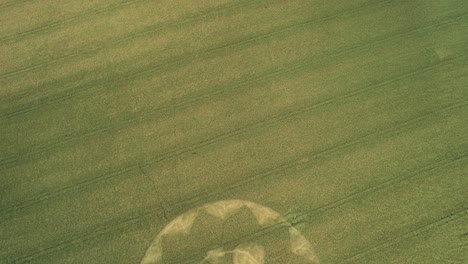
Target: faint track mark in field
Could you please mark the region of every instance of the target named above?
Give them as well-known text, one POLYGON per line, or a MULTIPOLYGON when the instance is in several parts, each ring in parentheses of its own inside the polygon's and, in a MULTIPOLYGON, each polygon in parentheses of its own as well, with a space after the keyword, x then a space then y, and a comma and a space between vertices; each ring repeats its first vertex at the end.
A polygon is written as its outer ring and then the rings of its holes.
MULTIPOLYGON (((301 158, 280 165, 262 173, 249 176, 245 179, 233 183, 227 190, 232 190, 259 179, 271 177, 272 175, 297 166, 302 166, 306 163, 313 162, 309 159, 311 156, 318 157, 331 154, 341 149, 355 145, 357 145, 362 142, 362 140, 375 135, 391 133, 396 129, 401 129, 412 125, 434 113, 435 109, 409 121, 401 122, 396 125, 386 129, 371 133, 343 142, 320 151, 313 151, 301 156, 301 158), (306 157, 307 162, 303 162, 306 157)), ((125 165, 122 169, 116 170, 109 173, 103 174, 98 177, 73 185, 60 189, 52 193, 45 194, 20 203, 8 208, 2 209, 0 215, 4 216, 20 210, 61 196, 70 193, 85 189, 99 182, 123 175, 131 171, 141 168, 141 163, 125 165)), ((216 191, 210 194, 204 193, 198 194, 187 199, 183 203, 178 203, 175 205, 180 205, 186 203, 188 200, 192 204, 202 199, 220 194, 220 192, 216 191)), ((466 106, 465 102, 462 104, 454 104, 450 106, 439 109, 436 111, 446 111, 454 108, 466 106)), ((221 193, 226 192, 224 189, 221 193)), ((192 149, 187 150, 191 151, 192 149)))
MULTIPOLYGON (((119 230, 142 221, 147 220, 151 217, 160 216, 159 210, 154 210, 148 209, 143 212, 139 212, 130 218, 108 225, 107 223, 99 226, 89 232, 78 234, 71 234, 71 238, 65 239, 55 244, 22 257, 16 258, 11 262, 15 263, 25 263, 42 256, 48 255, 66 248, 83 242, 105 234, 119 230)), ((305 212, 301 216, 301 221, 305 221, 314 215, 321 214, 357 199, 359 197, 371 194, 377 191, 411 179, 425 173, 441 167, 448 166, 467 157, 466 153, 465 156, 450 160, 443 160, 421 167, 410 173, 405 173, 387 181, 371 186, 356 193, 318 207, 305 212)), ((280 225, 274 225, 260 232, 241 237, 235 241, 228 241, 222 245, 225 246, 239 242, 239 240, 249 240, 265 233, 273 231, 283 227, 280 225)), ((180 210, 180 208, 174 208, 178 205, 174 205, 173 210, 180 210)), ((446 220, 446 216, 440 219, 446 220)), ((65 237, 70 234, 64 234, 65 237)), ((415 233, 413 231, 408 233, 415 233)))
POLYGON ((163 193, 156 188, 157 185, 153 178, 148 175, 147 173, 140 164, 138 164, 138 168, 140 171, 142 175, 144 175, 151 186, 152 189, 154 193, 155 193, 159 200, 160 207, 162 211, 162 216, 163 214, 164 219, 168 220, 168 218, 167 214, 168 210, 166 207, 167 203, 168 205, 169 203, 165 197, 164 197, 163 193))
MULTIPOLYGON (((17 109, 4 114, 0 115, 0 120, 5 119, 9 119, 14 117, 20 115, 30 112, 42 106, 55 102, 61 102, 77 96, 83 97, 87 93, 88 96, 95 96, 97 92, 106 92, 106 90, 112 87, 119 86, 114 84, 108 85, 98 85, 92 92, 94 93, 89 93, 89 86, 78 87, 81 89, 76 89, 62 93, 57 94, 53 96, 49 96, 40 99, 34 102, 21 106, 20 109, 17 109)), ((363 47, 360 46, 360 45, 349 48, 340 52, 342 54, 353 51, 357 49, 366 47, 374 45, 377 43, 382 43, 391 39, 394 35, 398 35, 402 36, 406 35, 423 30, 422 28, 417 28, 408 31, 400 32, 395 33, 388 36, 381 37, 374 41, 368 42, 364 42, 363 47)), ((449 23, 453 21, 453 19, 450 19, 434 25, 424 26, 424 28, 437 27, 449 23)), ((145 69, 143 73, 154 70, 156 68, 150 68, 149 70, 145 69)), ((335 54, 327 54, 330 56, 338 56, 335 54)), ((140 71, 134 74, 140 75, 142 72, 140 71)), ((467 16, 468 14, 464 14, 463 17, 467 16)), ((124 79, 120 81, 125 81, 125 77, 124 79)), ((129 76, 135 76, 133 74, 129 76)), ((207 96, 210 94, 208 92, 207 96)))
POLYGON ((423 174, 429 173, 437 169, 443 168, 465 159, 468 157, 468 153, 465 153, 453 159, 442 159, 432 163, 426 165, 419 168, 415 171, 388 179, 369 187, 361 189, 333 202, 325 204, 307 212, 301 216, 298 216, 299 220, 298 219, 297 224, 307 221, 312 215, 323 213, 337 208, 344 204, 348 203, 359 198, 394 186, 400 183, 406 182, 415 179, 419 177, 423 174))
MULTIPOLYGON (((409 174, 410 177, 408 177, 408 174, 401 175, 401 176, 396 178, 401 178, 403 182, 404 181, 414 177, 416 175, 432 170, 436 168, 445 166, 450 164, 460 159, 461 159, 462 158, 457 159, 452 160, 454 161, 448 162, 444 162, 441 166, 439 161, 435 163, 431 165, 433 165, 437 163, 439 166, 433 166, 430 169, 431 166, 425 166, 421 169, 416 170, 409 174)), ((343 199, 338 199, 340 200, 336 200, 341 204, 336 204, 334 205, 336 206, 329 206, 334 204, 334 203, 327 204, 329 208, 324 208, 323 209, 324 205, 317 209, 314 209, 303 215, 311 214, 309 212, 316 211, 319 209, 322 209, 322 212, 325 212, 329 210, 337 207, 342 204, 349 202, 351 200, 345 201, 343 203, 343 199)), ((140 221, 149 216, 154 215, 154 212, 148 212, 143 214, 139 214, 141 217, 140 221)), ((133 221, 128 225, 137 222, 133 220, 140 218, 139 216, 138 216, 131 219, 133 221)), ((361 191, 360 194, 364 194, 367 192, 361 191)), ((303 218, 302 221, 303 221, 307 220, 303 218)), ((91 236, 91 238, 93 237, 95 236, 91 236)), ((89 235, 91 234, 90 232, 89 235)))
MULTIPOLYGON (((188 52, 174 56, 168 59, 129 73, 121 77, 119 77, 110 84, 101 84, 98 79, 98 85, 72 85, 63 92, 58 93, 40 98, 31 102, 19 106, 19 109, 14 110, 10 109, 6 110, 6 113, 0 115, 0 120, 7 119, 30 112, 43 105, 66 100, 88 93, 88 96, 95 96, 97 92, 103 93, 112 88, 121 86, 121 84, 135 79, 146 74, 153 74, 162 70, 168 70, 172 67, 180 67, 194 61, 203 60, 212 56, 217 56, 217 52, 227 52, 234 47, 245 48, 263 39, 281 36, 281 33, 288 33, 286 34, 297 33, 293 29, 300 29, 305 26, 313 26, 314 23, 322 22, 335 19, 345 15, 352 15, 359 11, 368 7, 372 7, 378 4, 386 3, 389 0, 385 0, 377 3, 370 4, 317 19, 307 20, 301 23, 295 23, 284 26, 280 26, 273 29, 266 33, 261 31, 240 38, 228 44, 223 44, 193 52, 188 52)), ((102 50, 110 47, 104 46, 103 45, 102 50)), ((159 26, 156 31, 160 30, 159 26)), ((42 65, 35 68, 43 67, 42 65)), ((201 18, 205 18, 203 15, 201 18)))
MULTIPOLYGON (((210 193, 201 193, 187 199, 182 203, 176 203, 175 206, 183 206, 187 201, 190 205, 198 202, 202 199, 210 198, 245 186, 250 183, 266 178, 269 178, 290 169, 305 167, 317 159, 337 152, 342 149, 360 145, 367 139, 377 136, 382 136, 406 129, 440 111, 450 111, 462 107, 466 107, 468 104, 466 101, 458 104, 454 104, 450 106, 431 111, 416 117, 399 123, 390 127, 363 135, 354 138, 345 142, 340 143, 320 151, 312 151, 303 155, 298 158, 257 174, 252 175, 228 185, 228 187, 218 191, 214 191, 210 193)), ((458 160, 459 156, 453 159, 458 160)))
POLYGON ((14 6, 14 5, 30 1, 32 0, 14 0, 16 1, 12 1, 0 4, 0 10, 4 8, 14 6))
MULTIPOLYGON (((50 199, 54 197, 60 196, 70 192, 75 192, 102 181, 122 175, 130 171, 169 159, 183 154, 188 153, 200 148, 215 144, 224 140, 270 125, 293 118, 320 108, 373 90, 380 87, 384 87, 389 84, 409 78, 417 74, 434 68, 443 63, 438 63, 429 66, 381 81, 344 94, 312 105, 307 105, 304 107, 261 120, 230 131, 230 132, 204 140, 200 141, 195 144, 176 149, 141 162, 127 164, 118 169, 114 170, 109 173, 100 174, 97 177, 88 179, 74 185, 68 186, 50 193, 43 194, 10 207, 0 210, 0 215, 5 215, 50 199)), ((462 105, 466 105, 465 101, 451 105, 456 107, 462 105)))
MULTIPOLYGON (((117 83, 121 83, 127 79, 132 80, 132 77, 138 77, 142 72, 147 73, 147 72, 151 73, 152 70, 156 70, 160 67, 164 67, 165 62, 156 64, 157 69, 155 69, 155 65, 151 65, 137 70, 106 86, 99 83, 100 80, 93 80, 83 85, 67 87, 65 92, 61 92, 57 94, 51 96, 47 96, 21 106, 20 105, 20 109, 13 110, 14 108, 5 111, 10 112, 0 115, 0 119, 7 119, 14 116, 29 112, 33 110, 43 104, 47 104, 49 102, 59 102, 71 98, 75 96, 84 95, 85 90, 89 89, 96 86, 97 90, 87 96, 95 96, 97 91, 105 92, 105 88, 111 88, 117 86, 121 86, 117 83), (74 94, 69 94, 70 92, 74 92, 74 94)), ((204 51, 204 53, 208 53, 214 49, 222 49, 227 45, 222 43, 222 47, 220 46, 216 48, 210 48, 204 51)), ((244 40, 251 40, 251 37, 243 40, 242 39, 233 44, 228 45, 230 46, 234 46, 242 44, 244 40)), ((31 88, 31 90, 36 90, 51 85, 46 83, 45 86, 35 87, 31 88)), ((186 56, 183 53, 182 56, 174 56, 178 58, 186 56)), ((333 52, 332 54, 325 54, 321 56, 328 55, 333 56, 333 52)), ((172 62, 177 64, 180 60, 172 62)), ((193 53, 196 55, 197 52, 193 53)))
POLYGON ((186 25, 189 26, 196 22, 203 22, 209 16, 215 17, 220 15, 216 13, 221 13, 225 14, 231 11, 237 11, 237 8, 241 8, 249 6, 255 3, 261 2, 266 0, 254 0, 250 1, 246 0, 239 2, 231 3, 197 12, 182 16, 181 18, 166 22, 163 22, 148 26, 141 30, 113 40, 107 43, 101 43, 101 45, 94 45, 89 47, 89 50, 68 54, 61 57, 50 60, 11 71, 2 73, 0 75, 0 80, 12 77, 16 75, 28 72, 33 70, 51 66, 52 65, 61 65, 72 59, 77 59, 88 58, 99 53, 100 51, 104 51, 116 47, 120 45, 124 45, 137 38, 145 36, 150 33, 154 33, 186 25))
MULTIPOLYGON (((51 96, 47 96, 21 106, 20 109, 6 111, 10 113, 7 113, 0 115, 0 120, 7 119, 30 112, 41 106, 56 102, 60 102, 79 96, 81 97, 85 95, 90 96, 96 96, 97 92, 105 93, 107 89, 120 86, 126 81, 136 78, 143 74, 151 74, 155 71, 163 69, 168 69, 166 62, 163 62, 135 71, 119 79, 108 85, 104 85, 99 82, 95 85, 91 84, 80 85, 76 87, 68 88, 65 92, 61 92, 51 96)), ((168 62, 170 67, 177 67, 181 66, 181 62, 189 62, 193 59, 203 59, 203 56, 197 56, 198 52, 187 54, 183 54, 180 56, 174 56, 177 58, 170 58, 168 62), (187 56, 191 58, 187 60, 187 56)), ((262 39, 267 35, 260 35, 260 36, 249 37, 240 40, 235 43, 232 43, 227 46, 226 44, 214 48, 210 48, 201 52, 201 53, 210 55, 214 51, 219 50, 223 50, 228 47, 233 47, 244 44, 245 45, 246 41, 251 43, 253 39, 262 39)), ((323 18, 308 21, 308 23, 320 21, 325 21, 331 18, 340 17, 343 13, 339 13, 334 15, 323 18)), ((276 29, 267 34, 268 35, 275 36, 276 29)), ((366 6, 357 9, 353 9, 351 13, 355 13, 366 6)), ((296 28, 297 24, 287 26, 289 27, 296 28)), ((280 29, 285 29, 284 27, 280 27, 280 29)))
MULTIPOLYGON (((298 215, 299 220, 295 222, 295 225, 306 221, 315 215, 322 214, 334 209, 338 208, 342 205, 349 203, 355 200, 377 192, 377 191, 392 187, 397 184, 408 181, 439 168, 442 168, 464 159, 468 156, 468 152, 463 155, 452 160, 440 160, 417 169, 417 170, 410 173, 401 175, 381 182, 353 193, 347 196, 342 198, 307 211, 298 215)), ((280 222, 259 232, 246 235, 234 241, 227 242, 222 246, 231 246, 236 244, 240 241, 249 241, 264 234, 283 228, 280 222)), ((453 213, 439 219, 444 220, 458 213, 453 213)), ((186 260, 190 260, 189 256, 186 260)))
MULTIPOLYGON (((99 84, 101 80, 93 80, 88 83, 84 85, 72 85, 66 88, 65 87, 66 91, 53 95, 58 98, 56 98, 51 100, 52 101, 60 101, 60 98, 64 99, 74 97, 66 94, 68 94, 68 90, 75 89, 78 94, 84 90, 91 88, 88 86, 102 86, 102 84, 99 84)), ((21 99, 22 97, 41 89, 42 88, 47 87, 51 84, 48 83, 41 85, 38 87, 36 86, 30 87, 16 95, 18 97, 15 99, 21 99)), ((45 97, 38 99, 33 102, 35 104, 34 108, 42 102, 47 101, 49 100, 51 96, 45 96, 45 97)), ((187 55, 187 56, 193 54, 191 55, 195 54, 193 52, 191 53, 185 53, 181 55, 177 55, 171 58, 177 60, 175 63, 177 65, 178 60, 182 58, 187 55)), ((27 113, 31 111, 32 111, 30 103, 22 105, 27 108, 29 109, 24 109, 18 112, 22 112, 27 113)), ((116 86, 114 85, 120 86, 121 80, 117 80, 119 81, 114 81, 113 85, 116 86)), ((319 22, 323 20, 324 20, 324 18, 320 18, 313 21, 308 21, 311 22, 319 22)), ((144 68, 139 70, 140 71, 146 71, 148 68, 144 68)), ((156 66, 152 64, 149 68, 154 68, 156 66)), ((164 64, 165 63, 161 63, 159 64, 155 64, 160 66, 164 64)), ((86 73, 80 73, 82 74, 78 74, 78 76, 81 76, 86 73)), ((95 70, 94 70, 87 72, 90 73, 95 72, 95 70)), ((366 6, 362 6, 359 8, 364 8, 368 6, 370 5, 366 6)), ((256 32, 261 35, 262 31, 256 32)), ((109 88, 112 86, 110 85, 106 87, 103 88, 109 88)), ((169 58, 168 63, 171 63, 171 60, 169 58)), ((276 29, 281 29, 281 27, 277 27, 276 29)), ((0 120, 2 119, 2 115, 0 115, 0 120)), ((341 14, 342 13, 338 13, 334 16, 341 14)), ((201 17, 206 18, 206 14, 205 16, 201 16, 201 17)), ((116 44, 122 43, 120 42, 116 42, 116 44)), ((229 9, 225 9, 227 10, 222 10, 224 11, 228 10, 229 12, 229 9)), ((112 48, 110 47, 106 46, 106 48, 112 48)), ((131 60, 129 63, 132 64, 131 60)), ((349 10, 345 10, 344 12, 345 12, 349 10)), ((95 92, 96 92, 100 90, 96 90, 95 92)), ((210 48, 208 48, 209 52, 210 48)), ((374 5, 373 3, 371 6, 374 5)), ((239 44, 238 42, 237 45, 239 44)))
MULTIPOLYGON (((329 211, 337 208, 342 205, 346 204, 366 195, 369 195, 383 189, 391 187, 399 183, 410 180, 425 173, 441 167, 447 166, 459 160, 466 158, 468 155, 451 161, 442 163, 438 162, 438 166, 432 166, 436 164, 432 164, 407 175, 402 175, 375 185, 363 190, 357 192, 341 199, 335 201, 318 207, 308 211, 300 215, 301 220, 290 224, 293 226, 306 221, 315 215, 327 213, 329 211)), ((260 231, 249 234, 233 241, 228 242, 222 245, 225 246, 229 245, 233 246, 241 242, 248 241, 263 235, 270 233, 279 229, 284 228, 281 222, 270 226, 260 231)), ((458 219, 468 214, 468 207, 463 210, 454 212, 450 214, 440 218, 436 222, 441 226, 458 219)), ((403 236, 407 234, 422 233, 419 227, 407 233, 403 236)), ((426 226, 430 226, 434 224, 434 222, 432 222, 426 226)))
MULTIPOLYGON (((313 56, 304 60, 287 65, 279 69, 267 71, 257 75, 232 82, 212 88, 207 92, 203 91, 197 95, 190 95, 174 99, 162 106, 150 109, 146 112, 136 114, 132 117, 126 117, 121 120, 110 124, 106 124, 97 128, 94 128, 60 136, 55 136, 56 140, 49 141, 26 147, 17 154, 9 157, 5 157, 0 160, 0 167, 9 168, 21 162, 33 160, 32 156, 45 153, 58 147, 71 146, 79 140, 90 139, 105 132, 115 132, 141 123, 145 123, 149 121, 157 120, 167 112, 169 112, 173 115, 185 109, 190 106, 195 105, 208 100, 215 96, 225 96, 234 90, 237 92, 243 91, 260 82, 265 82, 271 79, 279 76, 286 77, 291 74, 296 74, 305 71, 310 67, 321 65, 325 62, 356 52, 364 51, 370 46, 374 46, 387 43, 392 36, 383 39, 379 38, 376 42, 366 42, 362 45, 353 46, 349 49, 345 49, 325 55, 313 56)), ((407 36, 415 32, 420 32, 420 28, 415 30, 407 31, 400 36, 407 36)), ((446 59, 447 63, 452 59, 446 59)), ((44 155, 39 156, 44 158, 44 155)))
MULTIPOLYGON (((50 21, 46 24, 41 26, 20 32, 16 33, 0 38, 0 45, 4 44, 18 41, 24 38, 39 35, 39 33, 49 32, 53 30, 59 29, 67 24, 70 26, 77 24, 77 22, 84 21, 81 19, 92 17, 96 15, 101 15, 105 14, 109 12, 117 11, 133 4, 139 4, 147 2, 150 2, 150 0, 132 0, 128 1, 124 1, 116 3, 106 6, 96 7, 85 10, 82 12, 65 18, 61 20, 54 21, 50 21)), ((266 0, 252 0, 250 1, 243 1, 231 3, 220 6, 211 9, 205 10, 209 12, 195 12, 192 16, 201 13, 200 15, 206 15, 221 8, 224 9, 228 9, 233 7, 238 6, 248 5, 257 2, 262 2, 266 0), (239 3, 243 3, 242 5, 239 3)), ((152 25, 151 28, 157 25, 152 25)), ((28 1, 30 0, 23 0, 28 1)), ((176 22, 177 20, 173 21, 176 22)))
POLYGON ((338 263, 349 263, 356 260, 361 258, 369 254, 386 248, 405 239, 411 238, 423 233, 428 232, 436 228, 439 228, 449 223, 457 220, 467 216, 468 214, 468 208, 465 207, 445 216, 440 218, 435 221, 430 222, 423 225, 405 233, 397 237, 364 250, 338 263))
MULTIPOLYGON (((339 207, 342 205, 349 203, 357 199, 377 192, 377 191, 389 188, 399 183, 411 180, 421 175, 432 171, 452 164, 467 157, 468 153, 465 153, 465 155, 452 160, 440 160, 422 167, 408 174, 404 174, 381 182, 374 185, 355 192, 347 196, 342 198, 307 211, 298 215, 299 220, 297 220, 292 226, 305 222, 313 216, 318 214, 322 214, 339 207)), ((229 241, 221 246, 232 246, 242 241, 249 241, 254 238, 262 235, 282 228, 281 223, 277 223, 257 233, 248 234, 234 241, 229 241)), ((440 218, 445 220, 446 217, 440 218)), ((191 258, 188 256, 187 260, 191 258)), ((450 216, 454 215, 453 212, 450 216)))
POLYGON ((7 43, 15 42, 27 37, 29 37, 39 34, 37 33, 49 32, 63 27, 68 24, 73 25, 77 22, 84 21, 81 19, 89 18, 96 15, 102 15, 108 12, 116 11, 136 3, 143 2, 149 2, 149 0, 131 0, 129 1, 124 1, 112 4, 105 6, 96 7, 85 10, 77 14, 65 18, 61 20, 52 21, 48 21, 47 24, 43 25, 16 33, 6 36, 0 38, 0 45, 7 43))

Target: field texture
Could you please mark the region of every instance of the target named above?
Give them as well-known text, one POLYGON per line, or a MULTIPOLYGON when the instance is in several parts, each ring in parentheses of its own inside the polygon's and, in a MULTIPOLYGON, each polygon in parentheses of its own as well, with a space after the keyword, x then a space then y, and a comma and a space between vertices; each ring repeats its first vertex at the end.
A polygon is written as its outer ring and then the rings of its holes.
POLYGON ((273 263, 468 263, 468 0, 57 0, 0 0, 0 263, 146 263, 225 263, 248 264, 273 263))

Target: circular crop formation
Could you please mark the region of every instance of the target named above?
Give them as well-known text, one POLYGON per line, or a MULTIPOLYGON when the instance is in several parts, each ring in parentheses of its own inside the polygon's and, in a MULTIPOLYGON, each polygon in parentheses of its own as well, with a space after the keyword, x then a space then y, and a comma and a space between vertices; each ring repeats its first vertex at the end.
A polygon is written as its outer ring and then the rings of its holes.
POLYGON ((181 263, 219 264, 223 263, 246 264, 281 263, 320 263, 310 244, 303 235, 279 214, 270 208, 249 201, 237 200, 224 200, 192 209, 174 219, 157 235, 147 250, 140 264, 175 263, 181 263))

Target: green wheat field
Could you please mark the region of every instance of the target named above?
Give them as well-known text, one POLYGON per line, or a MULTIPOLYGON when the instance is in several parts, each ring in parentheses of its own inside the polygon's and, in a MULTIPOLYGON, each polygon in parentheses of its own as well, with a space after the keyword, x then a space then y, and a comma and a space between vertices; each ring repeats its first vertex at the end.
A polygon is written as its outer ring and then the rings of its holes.
POLYGON ((53 0, 0 0, 0 263, 99 263, 232 263, 237 264, 362 263, 468 263, 468 0, 53 0), (296 230, 308 248, 299 250, 291 235, 296 230), (144 259, 151 245, 158 245, 159 253, 144 259), (263 221, 253 209, 263 210, 263 221), (308 258, 300 255, 312 250, 308 258))

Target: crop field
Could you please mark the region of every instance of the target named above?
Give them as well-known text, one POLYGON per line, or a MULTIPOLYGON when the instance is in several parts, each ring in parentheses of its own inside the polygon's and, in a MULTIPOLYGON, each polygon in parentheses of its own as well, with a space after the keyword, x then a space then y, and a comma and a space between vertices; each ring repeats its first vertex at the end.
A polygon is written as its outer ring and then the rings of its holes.
POLYGON ((468 0, 53 0, 0 0, 0 263, 92 264, 117 263, 232 263, 237 264, 366 263, 468 263, 468 0))

